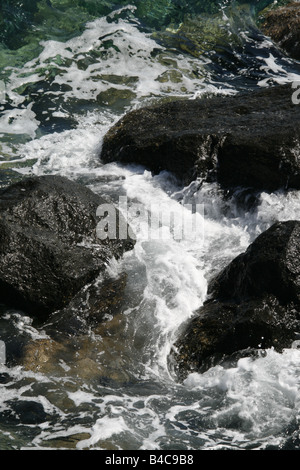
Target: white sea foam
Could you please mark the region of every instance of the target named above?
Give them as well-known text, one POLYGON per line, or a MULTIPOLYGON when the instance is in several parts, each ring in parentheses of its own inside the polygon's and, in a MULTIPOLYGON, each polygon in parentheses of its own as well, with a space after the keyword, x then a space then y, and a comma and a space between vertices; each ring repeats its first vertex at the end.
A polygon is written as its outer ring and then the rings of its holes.
POLYGON ((104 441, 109 438, 115 434, 119 434, 128 430, 128 428, 123 418, 121 416, 116 418, 102 418, 98 419, 94 425, 91 430, 91 436, 89 439, 80 441, 77 445, 77 449, 86 449, 86 448, 90 449, 94 446, 100 441, 104 441))
POLYGON ((31 110, 32 106, 30 104, 27 108, 23 109, 14 109, 4 112, 0 119, 0 134, 28 134, 32 138, 36 137, 36 132, 39 126, 39 121, 37 121, 35 113, 31 110))
POLYGON ((264 87, 269 85, 273 83, 282 84, 291 83, 300 80, 300 74, 294 72, 290 72, 282 65, 278 61, 270 52, 269 57, 265 58, 261 57, 260 59, 265 63, 261 66, 261 70, 267 74, 267 77, 263 79, 258 81, 258 86, 264 87))
MULTIPOLYGON (((298 350, 289 349, 280 354, 271 349, 263 357, 254 360, 246 357, 239 360, 236 367, 228 369, 218 366, 201 375, 196 373, 190 374, 184 385, 191 390, 198 390, 206 393, 211 389, 218 389, 226 396, 227 404, 222 409, 216 410, 212 413, 212 418, 218 427, 226 427, 232 419, 240 419, 240 439, 246 440, 252 436, 258 440, 271 435, 276 436, 284 427, 288 427, 293 419, 298 417, 300 400, 300 382, 299 378, 300 368, 300 354, 298 350)), ((173 414, 173 419, 178 411, 174 409, 173 414)), ((204 412, 200 408, 199 413, 204 412)))
MULTIPOLYGON (((137 382, 132 384, 109 382, 109 395, 95 385, 79 388, 75 378, 69 383, 66 379, 25 371, 20 368, 1 368, 1 373, 8 373, 19 386, 15 388, 1 384, 0 410, 8 410, 10 400, 35 398, 49 414, 56 413, 61 418, 56 425, 41 425, 39 434, 26 447, 42 448, 47 444, 85 433, 91 436, 78 442, 77 449, 133 446, 142 449, 158 449, 164 446, 213 449, 246 447, 249 442, 260 448, 265 442, 279 445, 286 428, 293 419, 299 418, 299 351, 295 348, 280 354, 269 349, 265 357, 241 359, 234 368, 214 367, 204 374, 191 374, 183 386, 175 384, 167 368, 168 354, 182 324, 194 315, 205 299, 209 279, 249 245, 259 234, 277 220, 300 219, 300 199, 297 191, 261 194, 257 207, 252 212, 241 209, 233 199, 225 201, 217 185, 193 183, 184 189, 168 171, 155 176, 141 166, 132 165, 125 167, 116 163, 104 165, 99 159, 102 137, 125 111, 149 102, 155 97, 180 96, 196 98, 206 92, 230 94, 236 91, 231 83, 218 84, 210 81, 209 73, 203 68, 207 61, 166 49, 152 38, 124 20, 109 22, 103 18, 90 23, 81 35, 66 42, 45 41, 40 56, 27 63, 22 70, 11 70, 7 93, 15 109, 6 111, 0 119, 0 135, 27 134, 28 142, 17 147, 9 141, 2 143, 2 152, 9 157, 17 157, 16 163, 35 159, 35 165, 17 170, 25 174, 59 174, 84 182, 96 192, 110 195, 115 203, 121 195, 149 210, 153 204, 166 212, 181 211, 184 204, 198 204, 204 206, 203 237, 199 240, 175 240, 167 223, 163 226, 167 237, 147 238, 138 217, 130 219, 137 238, 135 249, 124 256, 117 266, 111 265, 111 273, 127 270, 126 305, 123 313, 126 320, 122 358, 137 382), (25 99, 18 91, 47 78, 51 68, 58 70, 54 84, 69 86, 62 94, 60 104, 44 111, 58 118, 69 117, 61 103, 82 100, 94 103, 97 95, 110 89, 129 90, 133 93, 127 108, 117 112, 105 106, 74 116, 78 124, 75 128, 40 136, 38 120, 30 105, 23 107, 25 99), (80 62, 88 58, 90 50, 99 53, 99 58, 81 67, 80 62), (203 72, 200 79, 190 73, 192 69, 203 72), (174 70, 180 76, 180 80, 171 80, 174 70), (51 407, 51 400, 57 400, 57 406, 51 407), (104 43, 109 39, 114 47, 104 43), (77 413, 75 425, 72 413, 77 413)), ((267 76, 257 84, 267 86, 271 80, 280 81, 295 79, 297 75, 289 74, 271 53, 267 58, 258 57, 267 76)), ((15 317, 19 329, 37 339, 45 337, 25 318, 15 317)), ((112 354, 110 366, 118 370, 117 362, 112 354)), ((68 362, 60 362, 61 369, 68 370, 68 362)))

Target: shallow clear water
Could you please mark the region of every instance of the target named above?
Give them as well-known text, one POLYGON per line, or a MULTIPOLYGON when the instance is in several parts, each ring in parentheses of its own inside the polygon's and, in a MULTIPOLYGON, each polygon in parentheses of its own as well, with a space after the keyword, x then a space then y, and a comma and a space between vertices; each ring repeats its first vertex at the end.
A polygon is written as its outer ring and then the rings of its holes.
MULTIPOLYGON (((253 241, 256 236, 277 220, 300 219, 300 197, 298 192, 261 194, 257 207, 251 212, 244 211, 231 199, 224 201, 217 185, 193 183, 185 189, 166 171, 154 177, 143 167, 112 164, 103 165, 99 157, 102 139, 109 128, 127 111, 154 102, 184 97, 194 99, 204 93, 232 94, 242 90, 291 81, 300 77, 300 65, 285 56, 255 28, 254 14, 269 2, 188 2, 162 1, 154 2, 134 2, 127 6, 125 2, 33 2, 35 11, 26 10, 14 45, 6 37, 0 48, 0 80, 5 82, 6 97, 0 108, 0 185, 4 186, 26 175, 60 174, 85 184, 96 192, 110 196, 117 204, 120 196, 127 197, 128 203, 137 202, 147 210, 157 204, 164 212, 181 210, 182 204, 199 204, 202 237, 176 240, 166 224, 163 236, 146 237, 147 228, 134 216, 130 222, 137 237, 136 248, 108 268, 116 274, 126 269, 128 280, 121 314, 77 341, 49 368, 41 366, 29 370, 19 365, 0 365, 0 449, 92 449, 150 450, 221 449, 299 449, 299 405, 300 349, 287 349, 281 354, 269 349, 257 358, 243 358, 233 368, 215 367, 202 374, 191 374, 183 384, 178 384, 168 368, 167 359, 171 347, 184 324, 204 302, 209 279, 253 241), (34 418, 27 409, 36 410, 34 418)), ((48 335, 33 325, 32 320, 21 312, 2 308, 0 320, 2 341, 12 341, 25 335, 43 344, 48 335)), ((15 22, 20 21, 17 2, 6 2, 15 22)))

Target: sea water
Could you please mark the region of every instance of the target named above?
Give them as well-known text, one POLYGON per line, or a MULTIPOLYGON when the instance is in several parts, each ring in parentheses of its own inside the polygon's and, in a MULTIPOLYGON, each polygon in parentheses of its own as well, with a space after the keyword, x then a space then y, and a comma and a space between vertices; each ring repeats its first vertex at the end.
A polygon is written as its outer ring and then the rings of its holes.
MULTIPOLYGON (((135 165, 103 164, 100 157, 104 134, 127 112, 145 105, 172 99, 196 99, 206 93, 230 94, 300 79, 300 65, 283 54, 255 26, 255 15, 270 2, 178 2, 174 1, 140 2, 64 2, 56 0, 31 2, 3 2, 2 16, 15 32, 15 44, 4 28, 0 50, 0 78, 2 85, 0 112, 0 183, 2 187, 29 175, 57 174, 70 178, 109 198, 117 205, 121 196, 130 204, 138 204, 148 213, 153 206, 160 207, 167 222, 169 212, 187 211, 196 205, 202 209, 193 215, 201 221, 201 236, 176 238, 166 222, 159 233, 150 233, 137 215, 129 220, 137 239, 135 249, 108 267, 113 276, 125 270, 128 276, 122 311, 109 335, 104 330, 91 331, 81 344, 96 350, 92 363, 102 372, 92 378, 73 368, 77 358, 63 354, 53 370, 27 369, 19 365, 0 364, 0 449, 77 449, 140 450, 299 449, 300 350, 296 346, 278 353, 271 348, 256 358, 245 357, 231 367, 215 366, 201 374, 191 373, 181 385, 168 366, 168 355, 182 329, 204 302, 209 280, 247 247, 261 233, 276 221, 300 218, 300 197, 298 191, 261 193, 254 209, 248 210, 238 205, 234 197, 225 199, 217 184, 196 182, 185 188, 167 171, 154 176, 144 167, 135 165), (38 420, 26 413, 27 407, 39 410, 38 420)), ((8 337, 26 334, 36 341, 47 340, 47 334, 35 326, 31 318, 22 312, 1 306, 1 345, 8 337)))

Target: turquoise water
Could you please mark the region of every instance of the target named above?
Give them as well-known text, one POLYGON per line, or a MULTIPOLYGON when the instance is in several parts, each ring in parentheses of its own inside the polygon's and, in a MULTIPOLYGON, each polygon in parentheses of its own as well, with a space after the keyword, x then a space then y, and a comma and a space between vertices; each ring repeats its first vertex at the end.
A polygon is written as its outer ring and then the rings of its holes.
MULTIPOLYGON (((270 349, 257 359, 245 358, 232 368, 215 367, 203 374, 192 374, 184 384, 177 384, 167 366, 167 356, 181 326, 204 302, 209 278, 248 246, 253 239, 276 220, 298 219, 300 215, 299 192, 263 194, 254 214, 242 213, 231 200, 224 202, 215 184, 183 188, 166 171, 154 177, 142 167, 124 167, 113 164, 103 165, 99 157, 103 135, 128 110, 155 102, 185 98, 195 99, 205 93, 235 94, 239 91, 289 82, 300 77, 300 65, 281 52, 259 29, 259 16, 264 8, 272 6, 272 1, 184 1, 170 0, 146 1, 53 0, 31 1, 3 0, 0 7, 0 80, 4 89, 0 106, 0 183, 2 187, 27 175, 59 174, 69 177, 114 200, 123 195, 148 207, 150 201, 176 208, 180 201, 197 201, 205 206, 205 235, 203 243, 168 240, 144 240, 139 224, 133 225, 138 237, 135 250, 109 268, 116 273, 125 268, 128 277, 123 310, 120 315, 54 357, 24 365, 10 354, 5 365, 0 366, 0 449, 152 449, 299 449, 299 398, 300 352, 296 349, 288 349, 281 355, 270 349)), ((0 318, 1 338, 16 353, 23 338, 30 338, 41 353, 49 338, 22 311, 8 310, 2 305, 0 318)))

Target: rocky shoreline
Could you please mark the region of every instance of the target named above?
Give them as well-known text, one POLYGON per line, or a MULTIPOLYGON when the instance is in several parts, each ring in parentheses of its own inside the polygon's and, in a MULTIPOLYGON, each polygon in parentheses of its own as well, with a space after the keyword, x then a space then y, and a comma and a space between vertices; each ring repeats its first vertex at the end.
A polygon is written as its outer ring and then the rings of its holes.
MULTIPOLYGON (((14 364, 20 362, 28 368, 38 370, 48 362, 54 366, 56 356, 74 350, 74 343, 71 338, 87 335, 91 327, 95 327, 119 313, 122 296, 126 282, 126 273, 120 273, 116 276, 110 275, 107 269, 111 260, 121 258, 126 251, 133 249, 135 241, 131 239, 107 238, 100 240, 97 235, 97 226, 102 217, 97 217, 97 208, 103 204, 107 205, 108 201, 82 185, 59 176, 27 177, 0 191, 0 303, 9 308, 19 310, 33 319, 35 325, 47 335, 47 340, 34 342, 26 336, 12 334, 6 341, 8 363, 14 364)), ((117 223, 121 223, 121 215, 118 213, 117 223)))
MULTIPOLYGON (((140 164, 156 174, 164 170, 171 171, 185 186, 196 179, 200 182, 216 182, 226 195, 242 189, 253 201, 259 192, 272 192, 278 190, 300 189, 299 143, 300 108, 293 99, 294 88, 291 83, 231 96, 210 96, 192 100, 180 100, 133 111, 125 115, 105 136, 100 159, 105 163, 115 161, 125 164, 140 164)), ((285 223, 276 223, 252 243, 246 252, 236 259, 210 283, 207 300, 180 334, 169 357, 169 368, 181 382, 190 372, 197 371, 203 372, 213 365, 219 364, 228 365, 244 355, 258 355, 267 347, 279 351, 297 344, 300 326, 299 283, 299 221, 290 221, 285 223)), ((297 35, 300 12, 300 4, 294 4, 265 13, 263 26, 266 33, 293 57, 297 59, 298 40, 297 35), (286 36, 294 28, 296 32, 291 39, 294 47, 283 41, 275 34, 276 28, 286 23, 283 18, 289 19, 292 13, 293 19, 285 29, 286 36), (268 27, 271 22, 275 29, 268 27)))
MULTIPOLYGON (((224 193, 244 189, 251 198, 259 191, 298 189, 300 181, 299 152, 300 107, 292 103, 293 88, 289 84, 229 97, 218 96, 191 101, 183 100, 149 108, 143 108, 128 114, 111 129, 105 137, 101 157, 104 162, 115 160, 125 164, 134 162, 145 166, 155 174, 163 170, 171 171, 185 185, 196 179, 200 182, 217 182, 224 193)), ((253 244, 209 284, 208 299, 179 337, 169 358, 169 366, 179 380, 183 380, 189 372, 205 370, 213 365, 230 363, 242 355, 256 354, 264 349, 274 347, 278 352, 292 345, 300 331, 299 278, 299 221, 276 224, 258 238, 253 244)))
MULTIPOLYGON (((91 342, 87 336, 91 328, 103 334, 106 327, 114 331, 116 324, 121 324, 122 295, 126 286, 126 272, 112 278, 106 271, 109 261, 123 256, 126 251, 134 249, 134 240, 101 240, 97 238, 97 208, 108 201, 85 187, 59 176, 28 177, 0 190, 0 303, 8 307, 17 308, 31 316, 49 337, 33 342, 25 338, 8 342, 8 352, 12 363, 18 362, 28 369, 56 372, 57 363, 66 354, 76 358, 74 372, 84 378, 102 374, 95 359, 109 344, 109 333, 106 342, 89 352, 91 342)), ((288 84, 230 96, 206 96, 193 100, 178 100, 129 112, 105 135, 100 157, 103 163, 140 164, 156 174, 164 170, 171 171, 184 186, 194 181, 217 183, 225 194, 242 189, 252 196, 262 191, 300 189, 300 106, 292 102, 293 88, 288 84)), ((268 347, 280 351, 296 343, 300 330, 300 221, 290 221, 275 224, 262 234, 239 256, 210 282, 207 300, 180 334, 169 357, 169 367, 181 382, 191 371, 203 371, 215 364, 230 364, 243 355, 258 354, 268 347)), ((280 9, 265 15, 264 29, 297 60, 298 36, 293 37, 294 48, 270 30, 270 22, 282 21, 280 9)), ((288 27, 297 27, 299 4, 293 4, 284 10, 288 16, 291 11, 298 13, 288 27)))
POLYGON ((203 371, 216 364, 230 365, 232 360, 247 355, 256 355, 265 349, 272 348, 281 353, 284 348, 296 346, 299 338, 300 324, 300 268, 299 264, 300 236, 300 221, 289 221, 276 223, 263 233, 248 247, 247 251, 236 258, 218 275, 210 283, 208 289, 208 299, 181 335, 170 355, 170 367, 174 367, 178 379, 183 380, 189 372, 203 371))
POLYGON ((25 312, 29 311, 39 317, 43 317, 66 307, 80 290, 97 279, 100 274, 104 272, 110 259, 121 257, 123 253, 134 246, 133 240, 109 239, 99 240, 96 231, 100 219, 96 215, 99 206, 108 202, 85 187, 59 176, 29 177, 0 191, 0 275, 1 301, 7 305, 21 307, 25 312))

